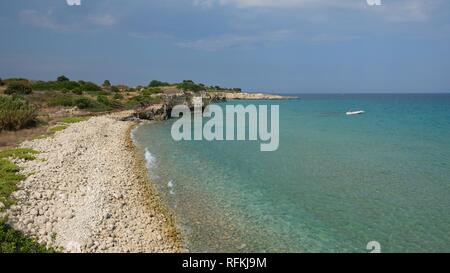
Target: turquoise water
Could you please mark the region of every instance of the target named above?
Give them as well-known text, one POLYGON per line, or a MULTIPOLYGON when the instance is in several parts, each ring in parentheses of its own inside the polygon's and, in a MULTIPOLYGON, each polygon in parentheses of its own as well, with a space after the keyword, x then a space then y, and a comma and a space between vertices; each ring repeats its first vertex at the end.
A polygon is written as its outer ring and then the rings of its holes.
MULTIPOLYGON (((132 133, 137 144, 146 155, 151 178, 159 189, 163 198, 174 212, 189 249, 194 252, 366 252, 366 246, 369 241, 379 241, 383 252, 450 252, 450 95, 303 95, 301 100, 272 102, 260 100, 257 104, 280 104, 280 147, 276 152, 260 153, 259 142, 241 142, 173 141, 169 131, 174 120, 142 125, 132 133), (366 115, 347 117, 344 112, 350 109, 365 109, 366 115)), ((240 101, 233 104, 246 104, 255 102, 240 101)))

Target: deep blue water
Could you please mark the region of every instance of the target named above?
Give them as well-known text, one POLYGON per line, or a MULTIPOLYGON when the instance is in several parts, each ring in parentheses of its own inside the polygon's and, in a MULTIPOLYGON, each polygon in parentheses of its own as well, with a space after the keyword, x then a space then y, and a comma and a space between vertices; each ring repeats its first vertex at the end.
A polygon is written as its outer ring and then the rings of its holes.
POLYGON ((259 142, 241 142, 173 141, 169 131, 174 120, 142 125, 133 133, 136 142, 149 161, 150 176, 159 189, 163 198, 173 210, 190 250, 194 252, 214 251, 219 252, 239 251, 248 252, 365 252, 368 241, 379 241, 383 252, 450 252, 450 94, 435 95, 301 95, 301 100, 283 101, 235 101, 227 104, 278 104, 280 108, 280 146, 277 151, 265 153, 259 151, 259 142), (344 113, 350 109, 362 109, 366 111, 364 115, 348 117, 344 113))

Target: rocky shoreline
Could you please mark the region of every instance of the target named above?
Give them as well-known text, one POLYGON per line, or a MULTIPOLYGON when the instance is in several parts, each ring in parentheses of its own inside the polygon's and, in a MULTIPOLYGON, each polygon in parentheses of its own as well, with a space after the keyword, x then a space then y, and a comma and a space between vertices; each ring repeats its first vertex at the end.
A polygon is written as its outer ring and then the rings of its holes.
POLYGON ((19 190, 11 195, 18 201, 8 211, 8 223, 14 228, 34 238, 39 242, 65 252, 178 252, 183 250, 170 215, 161 203, 155 190, 148 180, 144 164, 131 143, 130 131, 135 123, 131 121, 121 121, 132 114, 127 111, 104 116, 94 117, 86 121, 74 124, 50 138, 24 142, 20 147, 33 149, 41 152, 34 161, 15 161, 28 177, 18 184, 19 190))
POLYGON ((229 92, 212 92, 211 91, 210 96, 214 98, 218 98, 222 100, 287 100, 298 99, 298 97, 292 96, 284 96, 271 94, 261 93, 249 93, 241 92, 237 93, 229 92))
POLYGON ((261 93, 230 92, 199 92, 195 93, 182 91, 177 89, 170 89, 173 93, 167 93, 155 95, 155 97, 163 98, 161 103, 149 105, 136 110, 133 114, 125 119, 128 120, 135 118, 145 120, 155 120, 159 121, 171 118, 171 110, 176 105, 185 105, 192 109, 194 108, 193 98, 201 96, 203 105, 205 107, 210 104, 235 100, 294 100, 299 98, 295 96, 284 96, 271 94, 261 93))

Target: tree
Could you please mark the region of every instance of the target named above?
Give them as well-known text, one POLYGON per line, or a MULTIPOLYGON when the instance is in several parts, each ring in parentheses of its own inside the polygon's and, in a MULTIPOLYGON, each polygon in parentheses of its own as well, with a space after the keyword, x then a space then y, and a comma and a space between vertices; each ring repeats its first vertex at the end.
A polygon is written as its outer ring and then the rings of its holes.
POLYGON ((5 91, 5 94, 12 95, 10 94, 15 94, 24 95, 32 93, 32 88, 28 85, 22 83, 14 82, 12 83, 11 83, 5 91))
POLYGON ((3 86, 4 84, 3 80, 0 78, 0 86, 3 86))
POLYGON ((96 84, 92 82, 86 81, 79 81, 78 83, 82 90, 89 91, 102 91, 102 88, 96 84))
POLYGON ((149 84, 148 87, 158 87, 167 86, 171 85, 169 83, 156 80, 152 80, 149 84))
POLYGON ((111 82, 109 80, 105 80, 103 84, 103 87, 111 87, 111 82))
POLYGON ((186 91, 191 91, 196 92, 200 91, 205 90, 205 87, 201 85, 196 84, 191 80, 184 80, 183 82, 177 85, 178 87, 179 88, 186 91))
POLYGON ((63 75, 62 75, 58 77, 57 80, 59 82, 63 82, 70 81, 70 79, 63 75))

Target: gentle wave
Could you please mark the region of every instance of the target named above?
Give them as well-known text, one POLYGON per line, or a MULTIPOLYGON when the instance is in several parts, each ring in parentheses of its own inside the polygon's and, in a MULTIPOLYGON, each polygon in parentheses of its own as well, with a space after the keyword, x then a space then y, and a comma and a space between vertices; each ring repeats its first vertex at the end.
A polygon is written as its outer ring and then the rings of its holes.
POLYGON ((149 148, 145 148, 145 152, 144 156, 146 161, 147 168, 150 170, 154 168, 156 164, 156 159, 151 152, 147 149, 149 148))
POLYGON ((175 185, 173 180, 170 180, 167 185, 170 190, 169 189, 169 193, 172 195, 175 195, 174 188, 175 185))

